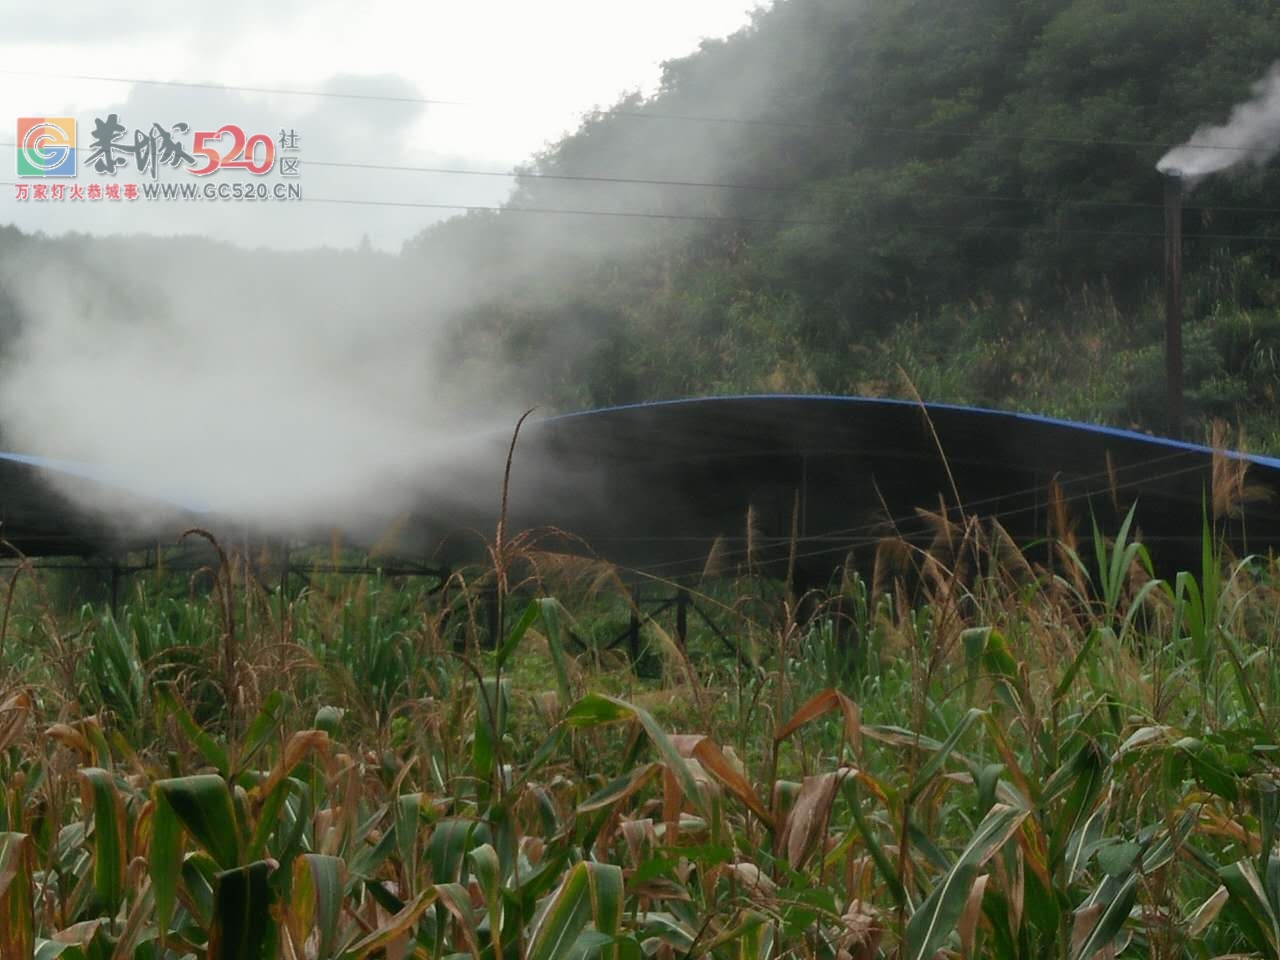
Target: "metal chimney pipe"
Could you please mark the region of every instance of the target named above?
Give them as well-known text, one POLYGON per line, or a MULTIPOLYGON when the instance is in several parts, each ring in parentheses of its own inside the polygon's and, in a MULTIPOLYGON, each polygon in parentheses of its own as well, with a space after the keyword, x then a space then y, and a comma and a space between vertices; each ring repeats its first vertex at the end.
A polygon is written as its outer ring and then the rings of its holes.
POLYGON ((1182 294, 1182 229, 1184 186, 1181 171, 1171 170, 1166 173, 1165 182, 1166 337, 1167 430, 1170 437, 1181 439, 1184 414, 1183 391, 1183 364, 1181 331, 1183 307, 1182 294))

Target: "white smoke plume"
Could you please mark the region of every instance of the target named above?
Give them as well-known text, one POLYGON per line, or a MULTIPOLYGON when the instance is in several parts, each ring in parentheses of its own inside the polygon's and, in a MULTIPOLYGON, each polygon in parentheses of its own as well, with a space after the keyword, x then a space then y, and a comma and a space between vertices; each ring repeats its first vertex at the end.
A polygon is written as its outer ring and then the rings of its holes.
POLYGON ((1200 127, 1187 143, 1168 152, 1157 164, 1157 169, 1164 174, 1177 172, 1191 182, 1245 163, 1260 167, 1268 163, 1280 150, 1280 62, 1271 68, 1267 76, 1255 85, 1253 98, 1234 107, 1229 120, 1221 126, 1200 127))
MULTIPOLYGON (((646 270, 670 272, 657 255, 705 232, 694 219, 731 213, 731 192, 661 185, 663 179, 735 183, 749 174, 762 129, 748 124, 686 123, 683 113, 737 118, 810 95, 812 63, 800 57, 775 62, 767 34, 752 27, 733 42, 743 63, 768 55, 771 69, 745 72, 720 67, 722 54, 674 63, 662 79, 663 99, 649 118, 645 97, 631 93, 618 104, 631 121, 609 122, 607 109, 588 115, 579 134, 547 147, 515 182, 509 215, 480 211, 421 232, 436 216, 427 208, 405 207, 398 225, 415 237, 399 252, 314 249, 318 244, 351 244, 363 229, 388 246, 382 206, 353 206, 341 222, 315 219, 327 205, 182 205, 184 210, 138 209, 170 220, 97 224, 94 236, 28 237, 0 257, 0 450, 90 465, 136 493, 273 531, 376 525, 389 514, 426 511, 426 500, 449 499, 454 529, 474 528, 460 513, 497 505, 510 428, 524 408, 573 404, 582 375, 575 361, 610 343, 612 314, 591 301, 604 269, 637 257, 646 270), (180 229, 232 238, 236 246, 176 234, 180 229), (577 175, 603 172, 638 179, 632 185, 577 175), (544 215, 557 209, 619 216, 544 215), (17 319, 13 333, 2 329, 9 311, 17 319)), ((405 124, 402 104, 330 106, 297 116, 261 97, 226 102, 223 92, 147 88, 86 115, 177 119, 215 129, 229 115, 260 130, 295 125, 321 157, 364 163, 371 129, 405 124)), ((494 206, 503 198, 458 193, 459 184, 398 174, 374 180, 366 170, 344 181, 332 175, 321 195, 375 200, 402 194, 415 201, 494 206)), ((79 505, 135 526, 137 511, 76 485, 61 490, 79 505)), ((354 87, 361 94, 417 97, 416 87, 395 74, 354 87)), ((57 205, 40 205, 41 228, 55 235, 84 227, 83 220, 53 221, 57 205)), ((419 165, 402 138, 390 160, 419 165)), ((522 461, 517 473, 521 496, 533 479, 522 461)), ((427 155, 426 162, 451 167, 470 165, 427 155)), ((341 76, 333 89, 349 91, 356 80, 341 76)))
MULTIPOLYGON (((245 251, 191 239, 178 243, 153 237, 57 241, 35 238, 0 265, 0 284, 16 293, 22 324, 0 357, 0 448, 91 465, 118 478, 120 488, 257 525, 288 527, 408 510, 491 430, 505 430, 519 404, 499 395, 497 374, 478 368, 442 370, 442 294, 428 300, 414 270, 389 254, 317 250, 304 255, 245 251), (474 392, 494 402, 482 412, 474 392)), ((125 507, 109 498, 89 504, 79 483, 62 492, 110 517, 125 507)), ((497 472, 492 487, 474 493, 476 500, 497 498, 497 472)), ((140 518, 116 516, 126 526, 140 518)))

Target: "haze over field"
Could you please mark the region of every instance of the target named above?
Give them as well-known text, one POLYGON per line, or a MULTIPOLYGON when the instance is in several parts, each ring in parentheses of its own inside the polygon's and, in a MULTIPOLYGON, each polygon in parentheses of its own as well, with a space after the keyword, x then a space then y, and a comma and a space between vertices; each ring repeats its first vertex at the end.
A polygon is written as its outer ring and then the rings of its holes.
MULTIPOLYGON (((298 130, 301 140, 303 204, 147 203, 92 205, 18 202, 6 187, 0 218, 45 234, 131 235, 93 241, 42 242, 0 261, 0 285, 12 299, 9 337, 0 319, 0 430, 9 448, 108 466, 146 491, 180 503, 208 505, 260 520, 302 521, 365 507, 396 510, 409 489, 429 489, 447 461, 464 455, 469 437, 508 427, 529 392, 494 358, 475 352, 461 365, 440 356, 462 308, 481 299, 491 266, 463 252, 411 262, 384 254, 466 205, 496 206, 510 197, 514 179, 343 167, 345 163, 507 172, 577 125, 583 114, 632 90, 654 91, 661 62, 746 23, 749 0, 649 4, 642 19, 571 0, 531 7, 514 3, 457 5, 375 3, 354 20, 340 5, 282 3, 175 19, 132 9, 87 20, 50 9, 23 16, 0 42, 0 116, 76 114, 86 144, 90 118, 117 114, 127 127, 183 122, 198 130, 235 122, 248 131, 298 130), (68 73, 315 91, 336 96, 286 96, 243 90, 90 81, 48 76, 51 62, 76 64, 68 73), (321 245, 363 250, 290 256, 261 248, 312 249, 321 245), (382 201, 456 205, 449 209, 379 206, 382 201), (142 240, 137 233, 179 235, 170 241, 142 240), (319 202, 323 199, 377 201, 373 206, 319 202)), ((530 268, 587 253, 573 238, 531 221, 513 242, 530 268)), ((635 242, 634 233, 615 232, 618 246, 635 242)), ((166 181, 192 179, 165 169, 166 181)), ((596 256, 601 236, 586 241, 596 256)))
POLYGON ((1006 0, 782 0, 748 15, 741 0, 628 10, 577 3, 413 12, 386 1, 352 24, 329 8, 284 4, 224 22, 145 16, 100 23, 43 11, 0 40, 3 70, 47 70, 49 50, 84 74, 200 80, 351 95, 295 98, 253 91, 39 79, 0 73, 0 107, 13 113, 117 113, 129 127, 154 121, 299 130, 305 203, 140 203, 131 208, 2 199, 0 213, 26 232, 0 230, 0 431, 12 449, 131 468, 178 500, 194 498, 258 517, 319 518, 367 504, 399 505, 391 491, 432 482, 475 434, 506 431, 531 403, 551 412, 678 396, 782 391, 916 396, 1164 430, 1161 328, 1163 181, 1154 168, 1180 143, 1233 174, 1204 180, 1187 215, 1187 436, 1202 436, 1214 417, 1245 426, 1262 449, 1280 449, 1280 328, 1273 150, 1280 7, 1255 0, 1186 0, 1176 18, 1157 0, 1136 1, 1101 19, 1092 0, 1009 5, 1006 0), (320 162, 473 171, 521 169, 510 178, 324 165, 320 162), (374 23, 399 25, 381 46, 363 43, 374 23), (452 210, 384 202, 486 207, 442 221, 452 210), (67 230, 127 233, 73 238, 67 230))
POLYGON ((0 960, 369 960, 373 958, 812 960, 1184 960, 1280 954, 1280 0, 267 0, 0 3, 0 152, 13 151, 0 203, 0 960), (236 201, 245 184, 286 187, 295 159, 301 196, 236 201), (207 164, 150 176, 145 160, 183 161, 170 131, 207 164), (81 118, 74 171, 65 115, 81 118))
MULTIPOLYGON (((129 239, 115 244, 50 245, 0 263, 0 284, 16 290, 22 330, 9 345, 0 380, 0 407, 6 440, 12 449, 109 466, 129 485, 180 504, 224 510, 246 519, 297 522, 348 513, 371 501, 387 512, 408 506, 408 491, 429 489, 444 459, 461 456, 483 413, 473 404, 463 411, 450 397, 452 380, 432 356, 444 315, 425 310, 405 271, 387 255, 317 254, 305 263, 283 256, 263 271, 250 253, 190 242, 177 249, 158 240, 129 239)), ((478 362, 467 373, 473 380, 481 374, 478 362)))

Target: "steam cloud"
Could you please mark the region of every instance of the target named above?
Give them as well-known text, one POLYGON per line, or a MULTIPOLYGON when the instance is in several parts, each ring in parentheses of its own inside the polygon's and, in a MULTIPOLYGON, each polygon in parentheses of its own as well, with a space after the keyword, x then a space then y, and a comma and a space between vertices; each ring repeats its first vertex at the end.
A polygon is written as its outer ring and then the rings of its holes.
POLYGON ((1191 182, 1247 162, 1261 168, 1280 152, 1280 63, 1276 63, 1264 79, 1255 84, 1253 99, 1234 107, 1227 123, 1220 126, 1210 126, 1199 128, 1187 143, 1168 152, 1156 166, 1161 173, 1179 172, 1191 182))
MULTIPOLYGON (((637 183, 500 177, 501 196, 459 195, 456 182, 433 188, 402 180, 422 198, 491 205, 508 197, 514 209, 620 212, 624 217, 479 213, 418 233, 432 219, 419 209, 401 215, 419 218, 400 254, 314 249, 313 244, 349 242, 353 228, 387 236, 378 208, 363 209, 333 231, 287 217, 312 217, 320 207, 200 205, 197 214, 234 221, 236 247, 193 236, 147 237, 141 229, 175 232, 173 223, 110 223, 133 236, 30 238, 0 260, 0 289, 14 300, 17 333, 0 332, 0 450, 91 464, 145 497, 201 507, 261 529, 310 532, 357 524, 377 537, 379 522, 445 502, 453 525, 469 510, 496 506, 510 428, 528 405, 554 409, 557 386, 577 384, 576 362, 610 340, 612 315, 591 303, 603 267, 636 258, 666 272, 657 254, 701 234, 687 216, 724 214, 729 192, 680 189, 645 180, 737 181, 748 175, 758 131, 745 125, 692 124, 656 114, 643 122, 611 123, 604 112, 587 116, 581 136, 550 146, 527 165, 530 172, 607 171, 637 183), (271 246, 283 230, 306 252, 243 248, 260 242, 271 246)), ((749 76, 702 67, 676 85, 695 89, 697 110, 728 117, 797 97, 812 86, 806 60, 790 60, 749 76)), ((219 98, 147 89, 118 106, 120 116, 225 120, 228 108, 219 98)), ((320 137, 327 128, 360 145, 377 138, 356 134, 379 119, 367 103, 343 118, 335 104, 295 122, 321 156, 368 160, 320 137)), ((84 487, 64 483, 62 491, 77 504, 117 519, 127 532, 146 519, 84 487)), ((263 130, 278 126, 269 105, 244 102, 234 116, 263 130)), ((682 95, 669 94, 664 108, 678 115, 695 109, 682 95)), ((368 84, 375 94, 402 95, 395 77, 368 84)), ((522 462, 518 482, 523 490, 540 479, 522 462)), ((645 98, 630 93, 619 106, 642 113, 645 98)), ((360 197, 368 185, 347 183, 346 191, 360 197)), ((337 78, 334 88, 351 90, 353 78, 337 78)), ((44 222, 55 234, 76 225, 44 222)))
MULTIPOLYGON (((0 284, 16 292, 22 322, 0 361, 0 403, 6 448, 100 466, 144 496, 275 529, 391 519, 475 452, 478 438, 509 427, 511 405, 483 369, 448 370, 441 354, 445 327, 438 304, 423 297, 419 280, 397 257, 370 252, 313 251, 305 256, 246 251, 191 238, 177 245, 155 237, 83 241, 38 240, 0 267, 0 284), (477 412, 487 396, 490 413, 477 412)), ((120 503, 88 503, 110 516, 120 503)), ((495 488, 469 492, 475 499, 496 497, 495 488)), ((120 516, 122 525, 147 519, 120 516)), ((83 489, 63 491, 83 500, 83 489)))

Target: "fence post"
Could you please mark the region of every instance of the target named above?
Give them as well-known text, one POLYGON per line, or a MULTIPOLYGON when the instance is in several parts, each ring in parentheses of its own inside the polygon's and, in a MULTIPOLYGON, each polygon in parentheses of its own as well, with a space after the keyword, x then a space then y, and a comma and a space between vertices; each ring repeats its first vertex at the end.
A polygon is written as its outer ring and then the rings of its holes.
POLYGON ((676 633, 678 645, 682 651, 686 650, 687 643, 688 611, 690 599, 687 589, 681 587, 677 595, 676 602, 676 633))
POLYGON ((490 649, 497 650, 501 645, 501 630, 503 625, 499 623, 500 615, 500 609, 498 601, 498 592, 496 585, 486 588, 484 601, 486 613, 486 622, 489 634, 490 649))

